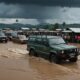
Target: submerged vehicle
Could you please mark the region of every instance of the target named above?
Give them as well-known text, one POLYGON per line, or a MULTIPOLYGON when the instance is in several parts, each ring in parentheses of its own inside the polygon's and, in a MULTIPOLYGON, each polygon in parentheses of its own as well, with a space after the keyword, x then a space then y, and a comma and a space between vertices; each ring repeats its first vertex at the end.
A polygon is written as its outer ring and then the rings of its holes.
POLYGON ((45 36, 37 35, 32 35, 34 36, 29 36, 28 43, 27 44, 27 48, 29 52, 29 55, 32 56, 32 55, 35 56, 41 56, 39 55, 47 56, 47 57, 51 63, 52 62, 59 63, 63 60, 69 60, 71 62, 76 62, 78 59, 78 53, 79 51, 77 47, 75 46, 70 45, 66 44, 66 43, 63 39, 62 37, 56 36, 50 36, 46 35, 48 36, 43 35, 45 36))
POLYGON ((27 39, 25 35, 23 35, 16 33, 12 33, 12 41, 15 42, 24 44, 27 43, 28 37, 27 39))
POLYGON ((8 41, 8 39, 6 35, 1 31, 0 32, 0 42, 3 42, 7 43, 8 41))
POLYGON ((12 32, 14 31, 7 31, 9 32, 5 32, 5 34, 10 42, 12 39, 12 32))

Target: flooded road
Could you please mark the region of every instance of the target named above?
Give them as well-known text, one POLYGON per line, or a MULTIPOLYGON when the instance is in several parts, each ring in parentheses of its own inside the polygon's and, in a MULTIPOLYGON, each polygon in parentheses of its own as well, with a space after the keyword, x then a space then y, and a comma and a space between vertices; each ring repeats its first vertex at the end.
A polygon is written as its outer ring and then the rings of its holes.
POLYGON ((41 58, 33 57, 29 57, 28 55, 28 51, 26 51, 26 45, 17 44, 10 42, 6 43, 8 44, 2 43, 0 45, 0 80, 80 80, 80 58, 77 63, 64 63, 60 65, 59 65, 52 63, 51 63, 47 60, 41 58))

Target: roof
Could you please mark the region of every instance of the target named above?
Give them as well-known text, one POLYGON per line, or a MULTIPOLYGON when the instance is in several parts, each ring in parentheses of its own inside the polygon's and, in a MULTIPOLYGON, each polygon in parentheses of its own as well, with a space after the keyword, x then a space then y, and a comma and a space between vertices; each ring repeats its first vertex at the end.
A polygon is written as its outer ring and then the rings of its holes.
POLYGON ((63 29, 56 29, 57 31, 61 31, 63 29))
POLYGON ((70 30, 65 30, 61 32, 68 33, 72 33, 72 31, 70 30))
POLYGON ((24 30, 29 30, 29 28, 22 27, 21 29, 24 30))
POLYGON ((59 36, 55 36, 43 35, 33 35, 29 37, 33 37, 42 38, 62 38, 59 36))
POLYGON ((80 28, 69 28, 72 32, 79 33, 80 33, 80 28))

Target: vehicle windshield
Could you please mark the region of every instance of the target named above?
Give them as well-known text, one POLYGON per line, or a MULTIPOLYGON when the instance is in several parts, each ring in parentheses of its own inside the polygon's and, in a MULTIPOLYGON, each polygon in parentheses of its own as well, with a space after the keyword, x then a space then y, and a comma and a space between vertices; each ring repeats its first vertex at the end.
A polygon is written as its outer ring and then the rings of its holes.
POLYGON ((25 40, 27 39, 25 35, 18 35, 19 38, 25 40))
POLYGON ((65 44, 65 41, 61 38, 57 38, 53 39, 54 38, 50 39, 49 40, 50 45, 55 45, 58 44, 56 45, 61 44, 65 44))
POLYGON ((13 32, 10 34, 14 37, 17 37, 17 32, 13 32))
POLYGON ((4 36, 3 37, 6 35, 2 32, 0 32, 0 36, 4 36))

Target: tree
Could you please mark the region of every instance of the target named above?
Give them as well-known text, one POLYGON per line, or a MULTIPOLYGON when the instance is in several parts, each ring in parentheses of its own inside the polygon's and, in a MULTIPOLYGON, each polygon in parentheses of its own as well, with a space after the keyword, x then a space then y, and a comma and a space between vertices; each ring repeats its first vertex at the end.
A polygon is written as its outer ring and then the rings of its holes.
POLYGON ((59 28, 59 24, 57 23, 55 23, 53 29, 54 30, 58 29, 59 28))
POLYGON ((67 25, 65 24, 67 23, 63 22, 62 27, 63 28, 67 25))

